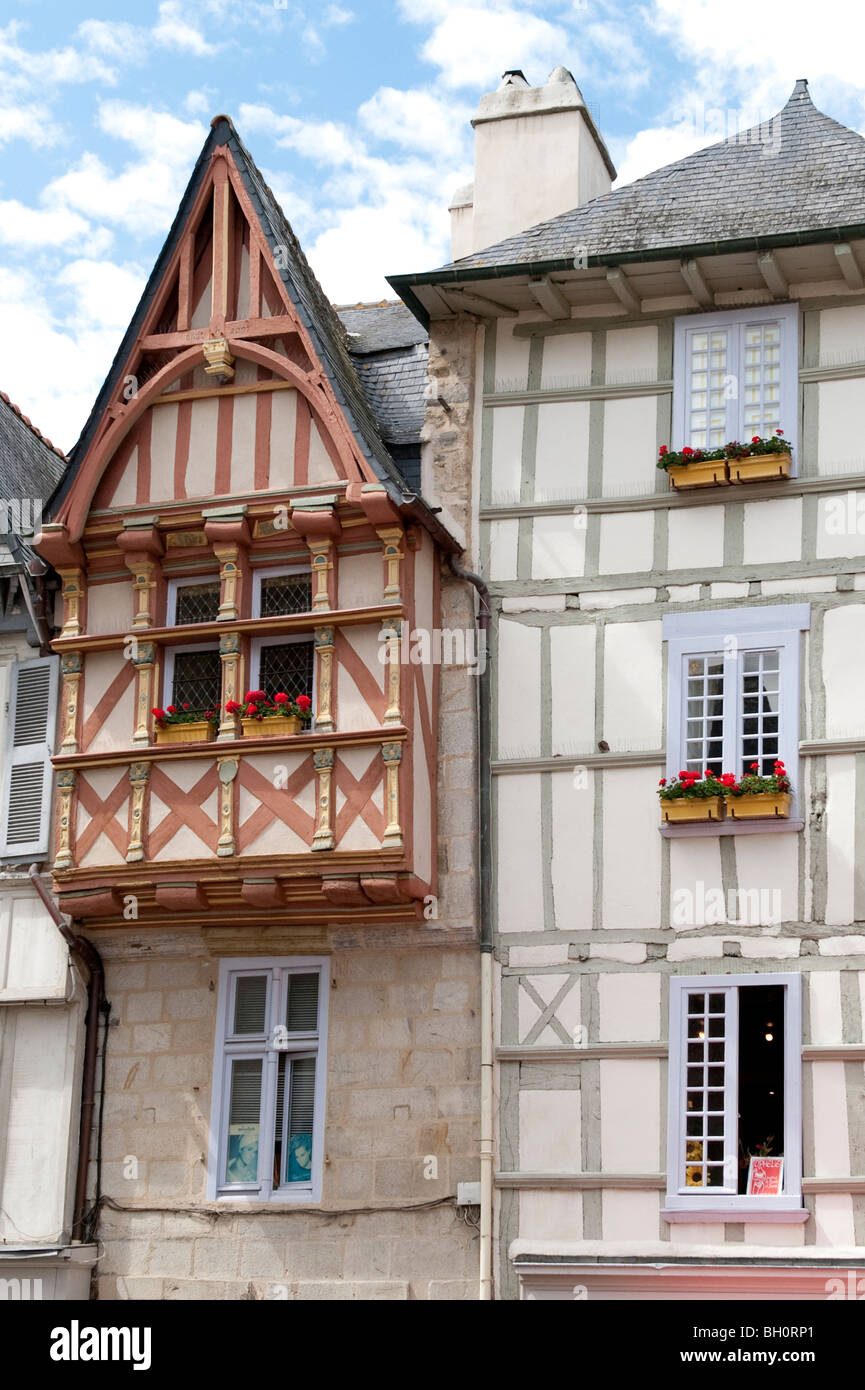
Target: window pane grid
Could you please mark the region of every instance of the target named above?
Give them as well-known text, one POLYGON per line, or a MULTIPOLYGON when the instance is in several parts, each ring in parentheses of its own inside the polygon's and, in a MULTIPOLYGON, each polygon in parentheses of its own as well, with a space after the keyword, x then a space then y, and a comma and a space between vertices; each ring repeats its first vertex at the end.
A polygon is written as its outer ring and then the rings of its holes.
POLYGON ((727 331, 693 332, 690 341, 689 383, 689 406, 686 432, 691 448, 718 448, 726 442, 727 406, 726 402, 727 360, 727 331))
POLYGON ((213 621, 217 620, 220 601, 220 585, 219 580, 200 584, 179 585, 176 592, 175 625, 179 626, 213 621))
POLYGON ((278 693, 286 693, 292 700, 302 694, 312 695, 314 650, 314 643, 310 641, 264 646, 261 650, 259 677, 259 686, 271 698, 278 693))
POLYGON ((263 577, 261 583, 260 617, 272 617, 309 612, 311 608, 311 578, 309 574, 263 577))
POLYGON ((221 702, 221 662, 218 648, 198 652, 181 651, 175 652, 172 688, 172 702, 180 708, 187 703, 194 712, 218 708, 221 702))
POLYGON ((781 325, 776 323, 746 326, 744 337, 743 423, 746 438, 756 434, 765 437, 779 428, 780 416, 781 367, 781 325))
POLYGON ((739 762, 741 775, 751 771, 752 763, 757 763, 760 774, 770 776, 780 752, 780 650, 746 652, 742 659, 740 698, 741 733, 739 762))
POLYGON ((689 992, 686 1021, 687 1048, 685 1079, 686 1114, 684 1144, 685 1187, 725 1187, 725 1162, 732 1145, 728 1142, 727 1099, 728 1044, 726 999, 723 993, 689 992))
POLYGON ((724 658, 715 654, 687 657, 685 768, 691 771, 713 771, 717 776, 722 772, 724 717, 724 658))

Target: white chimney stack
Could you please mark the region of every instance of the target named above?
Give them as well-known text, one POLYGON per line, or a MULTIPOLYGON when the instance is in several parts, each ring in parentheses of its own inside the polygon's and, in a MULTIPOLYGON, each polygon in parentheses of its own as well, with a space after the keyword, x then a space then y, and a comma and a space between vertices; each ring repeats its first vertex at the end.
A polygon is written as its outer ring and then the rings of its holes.
POLYGON ((494 244, 609 191, 617 172, 571 73, 561 66, 555 68, 544 86, 531 87, 518 69, 505 73, 498 91, 483 95, 472 123, 475 131, 475 183, 457 191, 450 209, 453 260, 494 244))

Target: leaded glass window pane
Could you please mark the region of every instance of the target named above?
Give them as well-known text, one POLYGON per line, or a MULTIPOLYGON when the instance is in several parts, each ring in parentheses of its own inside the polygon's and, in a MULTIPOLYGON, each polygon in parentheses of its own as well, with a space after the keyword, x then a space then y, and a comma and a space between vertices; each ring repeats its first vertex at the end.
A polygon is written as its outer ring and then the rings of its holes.
POLYGON ((220 601, 220 582, 216 580, 203 583, 178 586, 176 597, 175 625, 179 626, 213 621, 217 620, 220 601))
POLYGON ((309 573, 264 577, 261 582, 261 603, 260 616, 264 618, 309 612, 311 608, 311 577, 309 573))
POLYGON ((188 704, 192 710, 201 711, 218 708, 221 702, 221 663, 218 648, 201 651, 176 651, 174 659, 172 702, 179 707, 188 704))
POLYGON ((278 693, 286 693, 292 700, 303 694, 312 695, 313 676, 314 642, 308 641, 262 646, 258 686, 271 698, 278 693))

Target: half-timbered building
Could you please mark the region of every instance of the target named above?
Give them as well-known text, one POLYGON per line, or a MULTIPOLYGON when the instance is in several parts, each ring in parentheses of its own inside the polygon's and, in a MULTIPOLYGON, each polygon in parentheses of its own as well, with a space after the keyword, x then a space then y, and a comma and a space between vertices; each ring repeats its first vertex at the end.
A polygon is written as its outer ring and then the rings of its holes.
POLYGON ((466 661, 442 671, 427 643, 413 659, 407 638, 438 632, 468 607, 465 586, 445 565, 461 546, 418 493, 426 338, 401 305, 361 305, 338 314, 326 300, 290 227, 227 117, 216 118, 152 276, 76 448, 37 549, 62 577, 62 630, 53 644, 62 672, 54 879, 59 906, 102 953, 114 1025, 108 1029, 104 1125, 93 1141, 101 1159, 101 1188, 89 1192, 100 1213, 102 1297, 460 1297, 474 1284, 472 1234, 453 1207, 457 1181, 474 1178, 476 1047, 472 772, 475 680, 466 661))

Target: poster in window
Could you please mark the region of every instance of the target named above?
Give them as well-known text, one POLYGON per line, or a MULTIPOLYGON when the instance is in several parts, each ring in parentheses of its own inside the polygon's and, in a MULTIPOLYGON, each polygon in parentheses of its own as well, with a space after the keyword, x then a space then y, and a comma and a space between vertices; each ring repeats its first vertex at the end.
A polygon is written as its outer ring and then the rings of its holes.
POLYGON ((750 1157, 747 1195, 768 1196, 781 1195, 783 1190, 783 1157, 750 1157))
POLYGON ((228 1142, 227 1181, 235 1183, 255 1183, 258 1179, 258 1161, 259 1127, 258 1123, 246 1123, 229 1125, 228 1142))
POLYGON ((288 1165, 288 1172, 287 1177, 289 1182, 306 1181, 311 1180, 312 1137, 310 1133, 293 1134, 289 1140, 288 1165))

